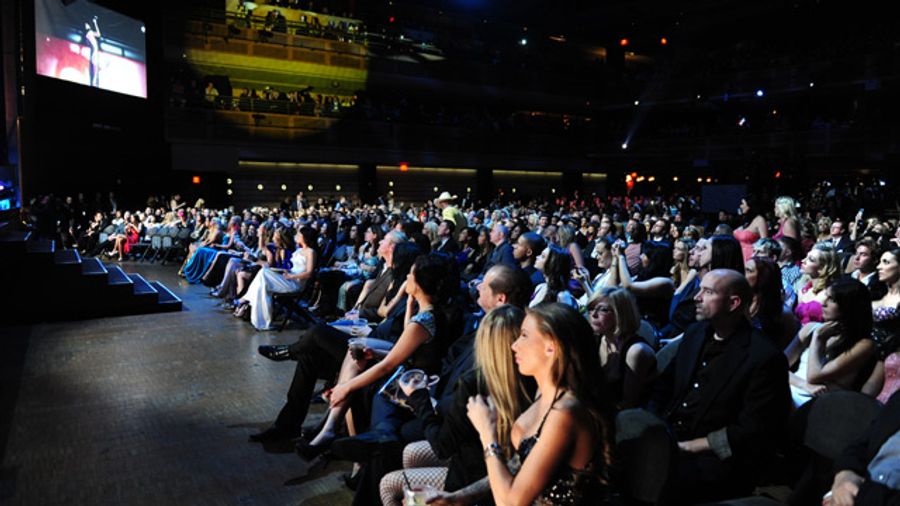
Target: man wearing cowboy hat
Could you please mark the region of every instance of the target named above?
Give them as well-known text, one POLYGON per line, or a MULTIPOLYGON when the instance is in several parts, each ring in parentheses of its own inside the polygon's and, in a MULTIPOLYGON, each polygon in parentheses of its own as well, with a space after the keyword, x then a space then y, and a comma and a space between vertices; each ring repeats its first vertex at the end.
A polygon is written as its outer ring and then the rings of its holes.
POLYGON ((457 195, 452 195, 448 192, 444 191, 434 200, 434 204, 440 209, 442 210, 442 218, 451 221, 455 224, 455 230, 460 230, 463 228, 468 226, 468 222, 463 214, 455 204, 458 197, 457 195))

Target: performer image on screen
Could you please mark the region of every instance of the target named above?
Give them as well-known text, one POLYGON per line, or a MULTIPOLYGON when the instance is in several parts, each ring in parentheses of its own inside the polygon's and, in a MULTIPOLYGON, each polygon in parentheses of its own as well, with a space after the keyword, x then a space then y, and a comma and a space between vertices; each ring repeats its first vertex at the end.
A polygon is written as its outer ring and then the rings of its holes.
POLYGON ((90 47, 89 63, 90 81, 90 86, 95 87, 99 87, 99 41, 102 36, 98 24, 98 19, 95 15, 92 20, 93 28, 90 23, 85 22, 85 28, 86 32, 85 37, 90 47))

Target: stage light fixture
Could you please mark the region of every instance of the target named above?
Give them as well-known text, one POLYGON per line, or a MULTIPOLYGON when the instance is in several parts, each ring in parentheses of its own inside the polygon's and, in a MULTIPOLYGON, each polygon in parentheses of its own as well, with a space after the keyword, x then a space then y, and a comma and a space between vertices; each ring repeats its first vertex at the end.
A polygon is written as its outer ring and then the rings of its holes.
POLYGON ((763 97, 764 95, 764 91, 761 89, 757 89, 755 93, 757 97, 763 97))
POLYGON ((335 187, 336 192, 337 191, 341 191, 342 190, 342 186, 339 184, 338 183, 335 187))
POLYGON ((660 40, 660 44, 664 46, 668 44, 668 41, 666 37, 662 37, 660 40))
POLYGON ((307 190, 309 191, 313 191, 314 187, 312 184, 310 184, 307 186, 307 190))
POLYGON ((636 100, 633 102, 635 106, 639 106, 640 105, 640 101, 638 100, 636 100))
POLYGON ((284 191, 288 190, 287 189, 287 185, 286 184, 282 184, 281 186, 281 190, 284 191))
POLYGON ((226 193, 230 196, 233 195, 233 190, 229 188, 226 193))
POLYGON ((233 181, 231 178, 227 178, 226 181, 227 184, 230 185, 234 182, 233 181))
POLYGON ((388 184, 389 187, 393 187, 394 186, 394 182, 393 181, 389 181, 388 184))
POLYGON ((522 46, 526 46, 528 42, 526 38, 522 38, 521 40, 520 38, 519 44, 522 46))
POLYGON ((809 81, 809 87, 811 88, 815 86, 815 83, 811 81, 810 83, 809 81))
POLYGON ((265 188, 264 187, 262 184, 258 184, 257 187, 258 190, 261 191, 265 188))
POLYGON ((630 42, 629 39, 625 38, 623 38, 619 41, 619 45, 622 47, 624 47, 628 46, 629 42, 630 42))
POLYGON ((628 146, 628 144, 627 142, 623 142, 621 146, 621 147, 623 150, 627 150, 628 146))
POLYGON ((440 190, 439 189, 436 185, 434 188, 433 186, 433 192, 436 193, 440 190))
POLYGON ((675 176, 672 178, 673 182, 677 182, 679 181, 679 177, 677 176, 675 176))
POLYGON ((401 162, 399 165, 400 171, 403 172, 407 172, 409 169, 409 164, 406 162, 401 162))
POLYGON ((201 179, 200 176, 193 176, 192 179, 192 183, 195 184, 199 184, 201 183, 201 179))

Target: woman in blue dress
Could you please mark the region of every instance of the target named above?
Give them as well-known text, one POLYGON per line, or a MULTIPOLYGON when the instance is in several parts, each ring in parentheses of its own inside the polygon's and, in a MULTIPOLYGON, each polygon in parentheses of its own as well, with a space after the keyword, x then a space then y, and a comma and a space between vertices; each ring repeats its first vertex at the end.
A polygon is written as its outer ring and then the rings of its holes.
MULTIPOLYGON (((188 282, 194 284, 199 283, 219 251, 221 247, 229 243, 234 230, 230 230, 226 233, 220 233, 216 234, 215 239, 209 242, 208 244, 197 249, 184 269, 184 275, 188 282)), ((213 220, 217 229, 221 231, 222 225, 218 220, 213 220)))

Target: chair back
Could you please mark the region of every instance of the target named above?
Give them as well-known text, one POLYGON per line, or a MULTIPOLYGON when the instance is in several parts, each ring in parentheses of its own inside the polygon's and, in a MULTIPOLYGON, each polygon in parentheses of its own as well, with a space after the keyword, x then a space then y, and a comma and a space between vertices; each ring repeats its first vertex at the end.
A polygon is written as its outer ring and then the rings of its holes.
POLYGON ((874 398, 855 391, 837 391, 827 393, 810 401, 794 415, 806 417, 802 438, 803 445, 829 460, 835 460, 850 443, 862 436, 882 408, 881 404, 874 398))
POLYGON ((657 333, 652 324, 645 320, 641 320, 639 330, 638 328, 637 334, 642 338, 650 345, 653 350, 656 350, 659 344, 657 333))
POLYGON ((641 409, 631 409, 618 412, 615 422, 615 440, 618 465, 617 481, 627 504, 641 504, 658 505, 664 503, 670 480, 673 475, 676 453, 676 443, 665 422, 647 410, 641 409))
POLYGON ((657 364, 657 373, 661 374, 675 357, 682 339, 680 337, 667 342, 656 354, 657 364))

